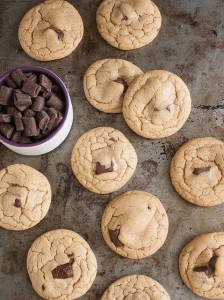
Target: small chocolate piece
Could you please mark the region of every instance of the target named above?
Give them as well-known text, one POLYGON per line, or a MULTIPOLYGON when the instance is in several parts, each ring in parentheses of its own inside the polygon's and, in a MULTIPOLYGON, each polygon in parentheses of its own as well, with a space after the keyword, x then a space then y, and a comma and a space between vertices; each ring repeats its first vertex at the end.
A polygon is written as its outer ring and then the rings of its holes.
POLYGON ((11 77, 16 84, 20 87, 21 87, 22 82, 26 77, 23 72, 19 69, 14 70, 11 74, 11 77))
POLYGON ((21 132, 13 132, 12 136, 11 137, 11 141, 16 143, 20 143, 21 137, 21 132))
POLYGON ((112 243, 117 247, 121 247, 124 246, 123 243, 122 244, 118 238, 120 231, 120 229, 110 230, 109 228, 108 232, 109 230, 109 235, 112 243))
POLYGON ((23 114, 23 116, 28 117, 35 117, 36 114, 37 113, 29 109, 26 109, 23 114))
POLYGON ((0 123, 8 123, 12 122, 12 118, 13 119, 11 114, 0 114, 0 123))
POLYGON ((215 255, 213 255, 208 264, 209 268, 211 273, 214 273, 215 269, 215 267, 218 257, 215 255))
POLYGON ((34 117, 22 117, 22 119, 24 126, 25 130, 25 134, 28 138, 30 136, 34 136, 38 135, 37 130, 36 121, 34 117))
POLYGON ((125 93, 127 91, 128 87, 127 83, 125 82, 123 78, 119 77, 115 80, 113 81, 115 82, 123 85, 124 89, 123 88, 123 93, 125 93))
POLYGON ((0 104, 4 105, 8 105, 11 97, 12 97, 12 95, 13 89, 11 87, 7 87, 2 85, 1 87, 0 85, 0 104))
POLYGON ((37 75, 33 74, 28 77, 29 81, 34 82, 32 83, 37 83, 37 75))
POLYGON ((50 107, 47 111, 47 115, 48 114, 50 118, 49 122, 47 126, 47 129, 51 130, 53 127, 58 115, 58 111, 51 107, 51 109, 50 107))
POLYGON ((19 112, 18 111, 15 107, 10 107, 12 106, 8 107, 7 108, 7 114, 12 114, 12 116, 15 112, 19 112))
POLYGON ((21 200, 17 198, 15 200, 14 206, 18 208, 21 208, 21 200))
POLYGON ((60 124, 63 119, 63 114, 59 111, 58 110, 57 117, 54 123, 53 128, 55 128, 60 124))
POLYGON ((43 110, 37 113, 37 122, 38 126, 41 130, 45 130, 47 127, 50 120, 50 118, 48 114, 43 110))
POLYGON ((15 88, 17 88, 17 84, 16 83, 11 77, 7 77, 6 80, 6 84, 7 82, 8 87, 15 88))
POLYGON ((98 161, 96 164, 96 175, 99 175, 103 173, 112 172, 115 170, 113 168, 114 164, 112 160, 111 162, 111 166, 107 168, 103 165, 101 165, 98 161))
POLYGON ((34 100, 32 106, 31 105, 31 110, 38 112, 42 110, 43 110, 43 109, 45 105, 45 99, 43 97, 39 96, 35 99, 34 100))
POLYGON ((22 118, 22 114, 20 112, 16 112, 13 114, 14 120, 14 122, 16 127, 16 131, 20 131, 24 130, 24 128, 22 118))
POLYGON ((56 268, 52 270, 52 275, 54 279, 63 279, 72 278, 73 276, 73 270, 72 265, 74 261, 74 259, 70 260, 70 262, 62 265, 57 266, 56 268))
POLYGON ((204 272, 208 277, 209 275, 209 270, 208 266, 197 266, 199 267, 194 267, 193 271, 196 272, 204 272))
POLYGON ((23 111, 32 104, 32 101, 30 96, 26 94, 18 92, 14 92, 14 103, 17 108, 21 111, 23 111))
POLYGON ((32 142, 32 141, 29 137, 23 136, 21 134, 21 137, 19 143, 22 144, 31 144, 32 142))
POLYGON ((41 86, 33 82, 28 79, 25 79, 23 82, 22 88, 21 90, 25 93, 29 95, 34 98, 37 97, 41 89, 41 86))
POLYGON ((48 77, 43 74, 40 74, 39 79, 39 84, 46 89, 47 92, 51 92, 52 86, 52 82, 48 77))
POLYGON ((15 129, 13 125, 6 123, 2 124, 1 123, 0 130, 2 135, 8 139, 10 139, 11 136, 14 130, 15 129))
POLYGON ((42 289, 44 292, 45 288, 44 284, 42 284, 42 285, 42 289))
POLYGON ((56 32, 58 40, 62 40, 64 36, 64 34, 62 30, 58 28, 51 26, 48 28, 56 32))
POLYGON ((56 109, 57 110, 62 110, 63 106, 63 103, 56 95, 52 94, 50 98, 46 103, 49 107, 52 107, 56 109))
POLYGON ((204 272, 208 278, 211 278, 215 271, 215 267, 218 257, 215 255, 214 254, 210 260, 207 265, 203 266, 194 267, 193 271, 198 272, 204 272))
POLYGON ((27 72, 29 73, 24 73, 24 75, 28 78, 32 76, 34 74, 31 72, 27 72))
POLYGON ((193 174, 198 175, 202 174, 201 173, 210 171, 211 167, 212 166, 207 166, 209 167, 195 168, 194 167, 193 174))

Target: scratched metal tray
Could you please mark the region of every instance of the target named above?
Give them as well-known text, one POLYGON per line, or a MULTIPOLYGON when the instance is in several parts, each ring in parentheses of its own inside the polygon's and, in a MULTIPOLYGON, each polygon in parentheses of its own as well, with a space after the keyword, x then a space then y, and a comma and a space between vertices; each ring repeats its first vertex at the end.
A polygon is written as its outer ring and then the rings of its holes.
POLYGON ((26 254, 32 242, 44 232, 59 228, 67 228, 76 231, 86 239, 96 254, 98 262, 98 275, 90 291, 80 299, 98 300, 111 282, 122 276, 135 273, 148 275, 157 280, 166 288, 173 300, 197 300, 202 298, 195 296, 183 285, 178 272, 178 255, 183 246, 194 237, 202 233, 223 230, 224 226, 224 205, 211 208, 202 208, 191 205, 179 197, 172 187, 169 176, 169 166, 171 158, 180 145, 185 141, 193 137, 212 136, 224 140, 224 109, 223 100, 224 76, 223 72, 224 58, 224 2, 220 0, 155 0, 162 13, 163 21, 161 33, 153 43, 139 50, 123 51, 112 48, 102 39, 97 31, 95 21, 95 13, 100 0, 82 0, 70 1, 79 11, 82 16, 85 26, 84 38, 76 51, 70 56, 60 60, 51 62, 38 62, 27 56, 20 47, 17 36, 18 25, 25 12, 33 6, 40 3, 40 0, 0 0, 0 74, 16 66, 27 65, 38 65, 51 69, 61 77, 69 88, 74 108, 74 122, 71 133, 62 145, 51 153, 36 157, 25 157, 14 153, 0 144, 0 168, 15 163, 24 163, 33 167, 44 173, 50 181, 53 192, 52 205, 46 218, 35 227, 23 232, 16 232, 0 229, 0 300, 35 300, 40 298, 33 290, 26 271, 26 254), (109 57, 118 57, 132 61, 144 70, 163 69, 173 72, 182 77, 190 89, 193 102, 191 115, 182 130, 173 136, 162 140, 147 140, 138 136, 128 128, 120 114, 105 114, 96 110, 86 101, 82 86, 82 77, 87 67, 94 61, 109 57), (100 221, 104 209, 112 198, 130 189, 137 189, 151 192, 160 198, 167 211, 170 223, 168 238, 162 248, 151 257, 137 261, 122 258, 114 253, 105 245, 100 230, 100 221), (132 143, 137 152, 139 161, 136 172, 127 185, 117 192, 109 195, 98 195, 85 190, 73 176, 70 165, 70 155, 74 144, 79 136, 88 130, 98 126, 112 126, 122 131, 132 143))

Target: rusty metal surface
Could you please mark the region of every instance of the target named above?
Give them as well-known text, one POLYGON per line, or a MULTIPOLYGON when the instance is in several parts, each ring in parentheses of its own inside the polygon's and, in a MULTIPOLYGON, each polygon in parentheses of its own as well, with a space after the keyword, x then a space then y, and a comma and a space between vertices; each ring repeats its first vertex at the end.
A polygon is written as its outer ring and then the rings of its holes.
POLYGON ((26 271, 26 254, 32 242, 40 235, 49 230, 60 228, 72 229, 82 235, 88 242, 97 256, 98 264, 98 275, 90 291, 80 299, 98 300, 111 282, 122 276, 135 273, 148 275, 157 280, 166 288, 173 300, 197 300, 202 298, 196 296, 183 285, 178 272, 178 256, 182 247, 195 236, 202 233, 223 230, 224 226, 224 205, 211 208, 199 208, 188 203, 179 197, 172 187, 169 177, 169 164, 172 156, 183 142, 193 137, 212 136, 224 141, 224 107, 223 102, 224 78, 223 74, 224 56, 224 0, 155 0, 161 11, 163 19, 162 29, 155 42, 141 49, 130 51, 120 51, 109 46, 100 36, 96 29, 95 13, 100 0, 82 0, 70 1, 79 11, 84 21, 85 27, 84 38, 76 51, 68 57, 57 61, 43 63, 33 60, 22 51, 17 38, 17 31, 20 20, 28 9, 42 1, 38 0, 0 0, 0 73, 17 66, 26 65, 39 65, 51 69, 63 79, 70 90, 75 116, 71 133, 62 145, 51 153, 36 157, 27 157, 15 154, 0 144, 0 168, 15 163, 24 163, 33 167, 44 173, 51 183, 53 194, 51 209, 45 219, 32 229, 21 232, 16 232, 0 229, 0 300, 35 300, 40 298, 33 290, 26 271), (97 60, 109 57, 118 57, 132 61, 144 70, 157 69, 166 69, 182 77, 190 89, 193 102, 191 115, 184 127, 175 135, 165 139, 152 141, 139 137, 127 127, 121 114, 105 114, 94 109, 85 99, 82 84, 82 77, 88 65, 97 60), (100 230, 100 220, 104 209, 112 198, 130 189, 137 189, 151 192, 160 198, 167 211, 170 223, 168 238, 162 248, 151 257, 137 261, 122 258, 113 252, 105 245, 100 230), (83 188, 73 176, 70 165, 70 156, 72 148, 78 137, 86 131, 97 126, 112 126, 122 131, 132 143, 137 152, 139 161, 137 169, 129 183, 116 193, 104 196, 91 193, 83 188))

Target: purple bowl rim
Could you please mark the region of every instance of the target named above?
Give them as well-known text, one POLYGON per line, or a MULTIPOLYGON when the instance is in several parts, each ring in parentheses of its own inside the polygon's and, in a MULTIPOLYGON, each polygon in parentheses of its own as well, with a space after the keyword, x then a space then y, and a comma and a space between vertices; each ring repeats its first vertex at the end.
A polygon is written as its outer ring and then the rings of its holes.
POLYGON ((69 104, 71 105, 70 100, 70 96, 67 88, 64 83, 60 78, 60 77, 50 70, 49 69, 37 66, 19 66, 21 67, 16 67, 8 71, 0 76, 0 86, 3 84, 6 79, 13 71, 17 69, 21 69, 24 72, 33 72, 42 73, 48 76, 59 85, 65 97, 65 100, 66 106, 63 120, 55 130, 49 136, 44 139, 40 141, 29 144, 19 144, 11 141, 7 139, 0 134, 0 141, 11 146, 22 148, 29 148, 33 147, 38 146, 47 142, 53 138, 62 128, 68 116, 69 104))

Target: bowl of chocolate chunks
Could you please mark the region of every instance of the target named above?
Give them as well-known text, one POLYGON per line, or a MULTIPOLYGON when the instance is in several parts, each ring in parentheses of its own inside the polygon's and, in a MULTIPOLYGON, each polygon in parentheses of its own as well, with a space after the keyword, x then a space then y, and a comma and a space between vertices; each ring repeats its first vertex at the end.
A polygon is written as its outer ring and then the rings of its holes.
POLYGON ((49 70, 41 67, 33 66, 22 66, 14 69, 0 76, 0 142, 13 151, 25 155, 40 155, 51 151, 60 145, 68 135, 72 125, 73 119, 73 110, 71 100, 67 89, 64 83, 56 74, 49 70))

